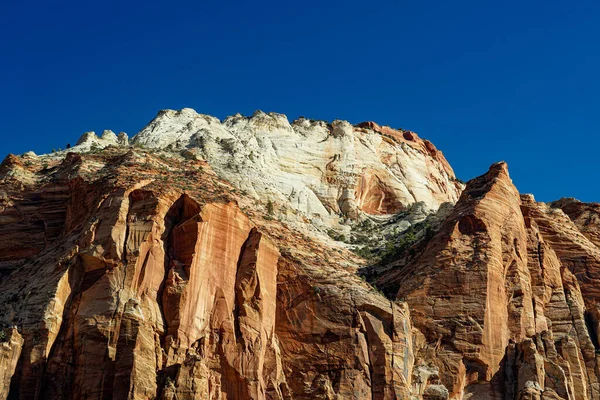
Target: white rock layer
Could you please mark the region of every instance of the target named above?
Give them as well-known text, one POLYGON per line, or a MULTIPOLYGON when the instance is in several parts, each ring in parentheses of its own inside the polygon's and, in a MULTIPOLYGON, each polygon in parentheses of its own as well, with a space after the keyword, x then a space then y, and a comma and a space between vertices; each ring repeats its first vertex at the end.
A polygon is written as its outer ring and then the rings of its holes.
POLYGON ((84 152, 97 149, 99 150, 111 145, 116 146, 125 146, 129 145, 129 139, 126 133, 122 132, 117 136, 112 130, 104 130, 102 135, 99 137, 92 131, 84 133, 73 148, 62 151, 65 152, 71 151, 78 152, 84 152))
MULTIPOLYGON (((442 155, 430 142, 420 139, 413 132, 397 131, 371 123, 354 126, 347 122, 338 120, 331 124, 302 118, 290 123, 285 115, 258 111, 249 118, 238 114, 227 118, 222 122, 215 117, 199 114, 188 108, 178 111, 164 110, 132 139, 133 144, 149 148, 172 150, 191 150, 205 159, 218 174, 241 189, 265 201, 269 198, 279 205, 286 205, 303 213, 314 223, 330 225, 341 218, 355 218, 361 213, 385 215, 394 213, 415 202, 424 202, 430 209, 436 209, 444 202, 455 203, 462 188, 456 181, 452 170, 442 155)), ((93 137, 84 141, 98 143, 93 137)))

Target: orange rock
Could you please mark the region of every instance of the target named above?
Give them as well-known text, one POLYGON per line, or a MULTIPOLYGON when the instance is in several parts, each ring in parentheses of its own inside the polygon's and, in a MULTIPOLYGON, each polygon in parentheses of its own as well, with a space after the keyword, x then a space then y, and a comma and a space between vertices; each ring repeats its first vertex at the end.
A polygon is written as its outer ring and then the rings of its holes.
POLYGON ((344 268, 314 256, 330 250, 275 222, 254 224, 236 204, 217 192, 213 174, 191 175, 186 164, 173 164, 183 181, 198 177, 196 197, 182 192, 177 179, 165 182, 150 175, 141 178, 131 153, 109 156, 71 155, 54 166, 55 180, 43 186, 26 185, 15 179, 5 183, 0 214, 0 301, 6 306, 0 309, 1 326, 14 325, 9 340, 0 344, 2 395, 25 399, 106 398, 151 399, 155 398, 276 399, 332 397, 349 398, 402 398, 410 395, 413 359, 413 330, 406 305, 389 301, 362 283, 347 251, 344 268), (100 162, 108 163, 115 176, 96 176, 90 181, 88 171, 100 162), (293 245, 281 256, 279 249, 293 245))
MULTIPOLYGON (((10 157, 1 171, 0 216, 0 398, 41 399, 447 399, 600 399, 599 364, 600 288, 599 205, 563 200, 546 205, 516 191, 504 163, 494 164, 486 174, 469 182, 452 212, 437 214, 442 227, 416 244, 406 258, 382 267, 376 285, 397 292, 397 300, 385 298, 356 275, 362 261, 331 240, 273 219, 217 177, 207 165, 136 150, 109 149, 97 154, 70 154, 46 167, 32 157, 26 171, 15 174, 20 158, 10 157)), ((381 177, 367 170, 356 191, 356 206, 371 214, 394 213, 402 207, 381 177)), ((406 146, 416 146, 435 157, 444 157, 430 143, 407 131, 396 131, 371 124, 367 126, 406 146)))
POLYGON ((403 267, 389 271, 378 281, 398 286, 398 297, 408 301, 415 326, 423 332, 427 341, 419 351, 419 358, 432 362, 438 368, 440 380, 449 390, 449 398, 559 398, 592 399, 598 396, 598 365, 596 356, 598 323, 596 274, 600 251, 562 211, 535 202, 532 196, 520 196, 509 178, 506 164, 500 163, 492 166, 487 174, 470 181, 451 214, 436 234, 416 258, 403 267))
POLYGON ((401 202, 395 196, 394 191, 389 188, 375 173, 365 171, 358 183, 356 190, 355 188, 356 203, 359 209, 364 212, 370 214, 395 214, 404 208, 401 202))
POLYGON ((2 340, 0 340, 0 383, 1 387, 0 394, 0 399, 4 400, 8 398, 11 380, 16 371, 16 369, 20 356, 23 344, 23 339, 15 327, 10 329, 2 330, 2 340))

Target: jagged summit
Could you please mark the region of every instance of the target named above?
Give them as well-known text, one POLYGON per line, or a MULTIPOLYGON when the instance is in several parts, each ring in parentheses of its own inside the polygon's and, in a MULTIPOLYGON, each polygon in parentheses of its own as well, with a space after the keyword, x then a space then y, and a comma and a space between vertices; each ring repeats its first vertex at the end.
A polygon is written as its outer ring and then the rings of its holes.
POLYGON ((257 198, 265 200, 269 199, 291 210, 299 211, 317 225, 334 225, 349 218, 356 219, 361 215, 391 215, 416 202, 424 202, 430 209, 437 209, 441 203, 457 201, 462 186, 457 181, 453 171, 441 152, 429 141, 421 139, 413 132, 396 130, 370 122, 353 125, 346 121, 336 120, 330 123, 302 118, 290 122, 284 114, 257 111, 248 117, 238 113, 221 120, 212 116, 198 113, 189 107, 179 110, 161 110, 153 120, 129 141, 124 133, 117 137, 109 131, 98 137, 92 132, 85 133, 71 151, 82 152, 105 147, 130 145, 169 152, 182 152, 207 161, 220 176, 257 198))
POLYGON ((69 151, 74 152, 82 152, 94 150, 99 150, 109 146, 129 146, 129 140, 128 135, 124 132, 120 132, 118 136, 112 130, 104 130, 101 136, 99 138, 94 131, 85 132, 79 139, 74 147, 70 149, 66 149, 65 152, 69 151))
POLYGON ((0 399, 161 399, 190 398, 253 399, 356 399, 473 400, 486 399, 591 400, 600 398, 600 204, 564 199, 549 204, 536 202, 532 195, 519 195, 504 162, 494 163, 487 172, 463 185, 457 182, 444 156, 432 143, 409 131, 397 130, 371 122, 289 120, 282 114, 258 112, 249 117, 238 114, 222 120, 187 109, 162 111, 130 142, 125 134, 87 132, 71 151, 42 155, 7 156, 0 165, 0 333, 0 399))

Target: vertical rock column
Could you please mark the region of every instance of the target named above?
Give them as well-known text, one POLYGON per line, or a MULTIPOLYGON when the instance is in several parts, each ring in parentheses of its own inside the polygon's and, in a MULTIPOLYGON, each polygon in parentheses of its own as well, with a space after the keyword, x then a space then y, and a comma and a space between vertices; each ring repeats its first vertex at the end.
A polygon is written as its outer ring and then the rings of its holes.
POLYGON ((0 344, 0 400, 4 400, 8 397, 12 377, 15 372, 19 358, 20 357, 23 344, 23 339, 15 327, 8 330, 0 331, 5 333, 6 337, 0 344))
POLYGON ((500 163, 492 166, 486 174, 469 182, 452 213, 428 245, 422 255, 406 267, 395 277, 400 286, 398 297, 405 298, 410 305, 414 323, 425 335, 429 344, 423 354, 426 358, 436 359, 442 383, 449 389, 450 397, 458 399, 467 394, 492 398, 500 396, 491 383, 500 370, 509 340, 519 341, 536 333, 527 260, 527 239, 518 192, 510 180, 506 164, 500 163))
POLYGON ((169 383, 163 391, 163 398, 185 397, 243 399, 264 399, 269 386, 278 396, 278 381, 283 378, 278 373, 277 343, 274 333, 275 326, 277 261, 279 257, 277 249, 257 231, 234 203, 205 205, 200 213, 186 217, 174 228, 169 238, 170 248, 169 270, 163 294, 163 305, 168 335, 165 340, 167 355, 165 370, 169 383))

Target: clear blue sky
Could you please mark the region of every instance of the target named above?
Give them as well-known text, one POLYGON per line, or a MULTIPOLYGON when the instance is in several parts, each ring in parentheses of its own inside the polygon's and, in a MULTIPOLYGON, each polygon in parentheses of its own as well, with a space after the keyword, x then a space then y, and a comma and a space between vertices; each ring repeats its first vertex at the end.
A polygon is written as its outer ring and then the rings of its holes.
POLYGON ((83 131, 110 129, 135 134, 161 109, 189 107, 221 118, 238 112, 250 114, 257 109, 326 120, 345 119, 355 123, 367 120, 415 131, 443 151, 460 178, 466 180, 485 172, 491 163, 505 159, 519 191, 535 193, 537 200, 548 201, 565 196, 600 202, 600 188, 597 180, 600 115, 600 1, 442 1, 350 2, 334 1, 205 2, 9 0, 3 3, 0 15, 0 108, 1 156, 31 150, 40 153, 75 142, 83 131))

